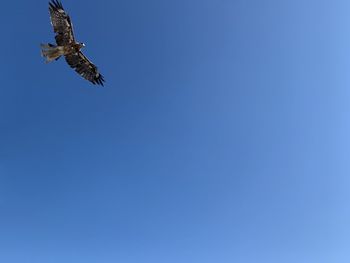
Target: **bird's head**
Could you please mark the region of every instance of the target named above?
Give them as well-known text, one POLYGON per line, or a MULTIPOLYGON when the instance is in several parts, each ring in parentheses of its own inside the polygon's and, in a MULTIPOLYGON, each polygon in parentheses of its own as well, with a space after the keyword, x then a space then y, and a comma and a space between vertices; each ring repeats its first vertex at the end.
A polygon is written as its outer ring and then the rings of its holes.
POLYGON ((83 43, 79 43, 80 48, 86 47, 85 46, 85 44, 83 43))

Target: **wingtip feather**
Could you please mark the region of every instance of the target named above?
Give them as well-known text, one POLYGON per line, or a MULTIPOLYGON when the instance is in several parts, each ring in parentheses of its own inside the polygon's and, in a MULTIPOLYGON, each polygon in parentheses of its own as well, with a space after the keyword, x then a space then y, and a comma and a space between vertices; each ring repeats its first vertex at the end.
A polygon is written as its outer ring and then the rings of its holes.
POLYGON ((61 9, 64 10, 63 6, 61 2, 57 0, 51 0, 53 1, 49 2, 49 5, 52 10, 57 10, 61 9))
POLYGON ((102 82, 105 82, 104 77, 100 74, 99 73, 99 77, 94 80, 96 81, 98 85, 104 86, 104 83, 102 82))

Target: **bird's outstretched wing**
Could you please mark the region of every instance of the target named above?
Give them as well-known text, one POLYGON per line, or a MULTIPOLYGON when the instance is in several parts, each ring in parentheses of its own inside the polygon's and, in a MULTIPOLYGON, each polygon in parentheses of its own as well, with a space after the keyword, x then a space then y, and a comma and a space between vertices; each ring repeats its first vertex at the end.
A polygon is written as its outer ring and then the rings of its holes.
POLYGON ((75 43, 75 41, 73 31, 73 27, 69 16, 65 11, 61 3, 57 0, 51 0, 53 1, 49 3, 49 9, 51 21, 55 34, 56 43, 60 46, 64 46, 68 44, 75 43))
POLYGON ((93 83, 93 84, 102 85, 103 87, 104 78, 99 72, 97 68, 83 53, 79 51, 79 52, 72 54, 66 55, 65 58, 68 64, 79 74, 84 78, 93 83))

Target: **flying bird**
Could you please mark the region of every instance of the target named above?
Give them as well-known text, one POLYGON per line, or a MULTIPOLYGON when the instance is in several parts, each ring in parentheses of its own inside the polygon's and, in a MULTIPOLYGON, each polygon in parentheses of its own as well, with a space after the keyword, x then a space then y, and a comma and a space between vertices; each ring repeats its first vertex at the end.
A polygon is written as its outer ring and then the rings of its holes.
POLYGON ((62 3, 57 0, 54 0, 49 3, 49 11, 52 25, 54 30, 56 43, 58 45, 48 44, 41 44, 41 55, 46 58, 46 62, 57 60, 62 56, 64 56, 67 63, 81 76, 94 84, 101 85, 103 86, 104 78, 99 72, 97 67, 80 51, 86 44, 78 42, 75 39, 73 31, 73 26, 70 18, 63 8, 62 3))

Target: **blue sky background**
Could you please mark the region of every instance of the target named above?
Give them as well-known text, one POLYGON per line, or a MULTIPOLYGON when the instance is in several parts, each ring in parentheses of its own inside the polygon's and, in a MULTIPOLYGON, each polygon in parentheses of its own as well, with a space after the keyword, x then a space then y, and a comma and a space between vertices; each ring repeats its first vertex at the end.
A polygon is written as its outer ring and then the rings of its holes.
POLYGON ((1 28, 0 99, 0 262, 13 263, 137 263, 233 263, 275 263, 350 262, 350 177, 350 56, 350 2, 343 0, 322 1, 302 0, 192 0, 64 1, 63 5, 72 17, 77 39, 86 43, 85 54, 99 67, 107 82, 105 88, 97 88, 82 79, 61 60, 51 64, 45 64, 40 56, 39 43, 53 41, 53 33, 49 22, 47 1, 18 1, 2 2, 1 28))

